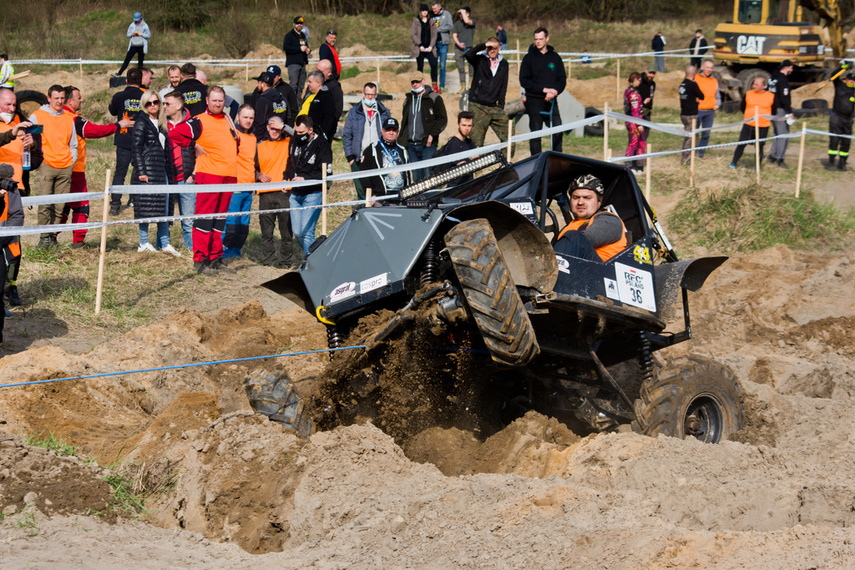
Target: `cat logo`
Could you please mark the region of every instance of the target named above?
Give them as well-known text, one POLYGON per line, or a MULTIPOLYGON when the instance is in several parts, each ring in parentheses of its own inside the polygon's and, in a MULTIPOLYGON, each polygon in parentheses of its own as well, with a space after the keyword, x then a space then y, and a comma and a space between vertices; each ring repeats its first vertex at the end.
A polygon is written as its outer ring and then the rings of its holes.
POLYGON ((650 250, 646 246, 636 245, 633 251, 634 258, 636 262, 641 263, 652 264, 650 254, 650 250))
POLYGON ((764 44, 767 38, 760 36, 750 36, 740 35, 737 39, 736 49, 737 53, 744 55, 762 55, 764 44))

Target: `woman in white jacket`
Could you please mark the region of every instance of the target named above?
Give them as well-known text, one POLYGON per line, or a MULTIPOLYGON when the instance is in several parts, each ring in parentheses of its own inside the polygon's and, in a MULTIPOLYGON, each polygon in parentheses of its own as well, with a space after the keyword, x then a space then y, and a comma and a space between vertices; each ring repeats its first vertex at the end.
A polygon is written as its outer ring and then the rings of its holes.
POLYGON ((138 67, 142 67, 145 55, 147 53, 148 41, 151 35, 148 25, 143 19, 141 12, 135 12, 133 16, 133 21, 130 25, 127 31, 127 37, 130 38, 127 55, 117 75, 121 77, 135 53, 138 58, 138 67))

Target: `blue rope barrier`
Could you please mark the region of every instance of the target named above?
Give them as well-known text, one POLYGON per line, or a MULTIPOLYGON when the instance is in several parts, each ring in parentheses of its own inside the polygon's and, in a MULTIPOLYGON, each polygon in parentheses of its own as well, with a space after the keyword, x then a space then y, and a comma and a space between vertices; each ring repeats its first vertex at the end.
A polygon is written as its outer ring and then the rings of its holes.
POLYGON ((282 353, 273 355, 204 362, 135 370, 106 373, 82 376, 67 377, 63 378, 34 381, 0 385, 0 389, 5 388, 28 386, 34 385, 85 379, 99 378, 147 372, 151 372, 222 364, 292 356, 334 352, 362 348, 366 348, 366 345, 355 345, 353 346, 314 350, 290 353, 282 353))

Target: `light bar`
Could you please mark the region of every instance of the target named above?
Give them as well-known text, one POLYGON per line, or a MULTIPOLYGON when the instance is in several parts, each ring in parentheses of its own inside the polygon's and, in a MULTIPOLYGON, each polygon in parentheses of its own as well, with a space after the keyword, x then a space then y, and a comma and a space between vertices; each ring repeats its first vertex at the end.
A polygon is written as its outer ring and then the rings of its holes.
POLYGON ((405 200, 412 197, 447 183, 458 178, 504 161, 504 157, 500 151, 495 151, 478 157, 462 165, 457 166, 443 173, 433 176, 403 189, 399 194, 400 198, 405 200))

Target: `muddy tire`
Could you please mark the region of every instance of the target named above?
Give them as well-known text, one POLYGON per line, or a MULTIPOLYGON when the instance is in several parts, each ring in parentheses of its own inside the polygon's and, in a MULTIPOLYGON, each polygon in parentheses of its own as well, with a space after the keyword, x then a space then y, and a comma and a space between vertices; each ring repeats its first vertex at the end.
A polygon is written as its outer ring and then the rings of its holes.
POLYGON ((710 359, 696 356, 678 358, 657 372, 651 380, 642 384, 640 391, 640 398, 635 401, 635 413, 646 427, 642 428, 638 421, 633 422, 632 427, 636 432, 651 436, 666 435, 683 439, 693 437, 705 443, 716 443, 729 439, 743 424, 743 394, 734 374, 726 367, 710 359))
POLYGON ((527 365, 539 352, 534 330, 500 251, 497 240, 488 221, 482 218, 462 222, 447 233, 444 239, 456 274, 471 312, 494 361, 502 366, 517 367, 527 365))
POLYGON ((268 416, 270 420, 278 423, 296 432, 303 437, 308 437, 313 432, 313 424, 310 418, 304 412, 304 406, 302 401, 287 373, 282 366, 273 366, 252 373, 245 378, 244 387, 251 406, 255 412, 268 416))

